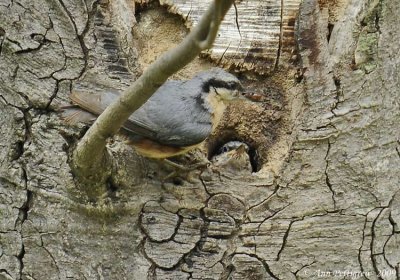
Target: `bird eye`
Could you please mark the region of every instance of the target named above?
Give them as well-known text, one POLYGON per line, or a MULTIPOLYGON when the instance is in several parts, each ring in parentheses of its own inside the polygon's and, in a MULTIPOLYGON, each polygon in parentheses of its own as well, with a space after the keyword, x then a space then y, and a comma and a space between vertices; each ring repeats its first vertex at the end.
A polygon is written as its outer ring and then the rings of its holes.
POLYGON ((227 152, 229 152, 230 148, 225 145, 223 145, 223 146, 219 148, 217 154, 223 154, 227 152))

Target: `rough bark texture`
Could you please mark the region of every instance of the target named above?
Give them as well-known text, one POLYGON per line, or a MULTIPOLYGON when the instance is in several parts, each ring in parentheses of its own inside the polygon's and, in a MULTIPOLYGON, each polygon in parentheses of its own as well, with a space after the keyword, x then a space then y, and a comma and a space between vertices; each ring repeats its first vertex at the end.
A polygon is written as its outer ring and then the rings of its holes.
MULTIPOLYGON (((245 85, 261 95, 261 103, 231 107, 220 130, 222 137, 213 136, 206 150, 212 152, 221 142, 233 137, 247 141, 258 156, 259 172, 250 174, 247 155, 218 160, 201 173, 195 172, 191 182, 159 183, 166 171, 159 171, 159 163, 138 157, 118 136, 109 142, 108 151, 114 163, 109 183, 101 200, 91 201, 77 188, 68 163, 69 153, 84 131, 83 127, 65 127, 55 109, 61 102, 67 102, 72 86, 98 91, 109 87, 123 89, 137 76, 153 54, 143 45, 160 44, 162 34, 136 36, 162 23, 183 24, 182 20, 156 7, 135 7, 140 13, 135 18, 133 1, 34 1, 0 0, 0 279, 400 279, 400 147, 399 143, 400 33, 400 1, 378 0, 304 1, 294 10, 297 17, 291 30, 297 51, 267 68, 268 77, 243 75, 245 85)), ((237 1, 239 18, 245 18, 246 7, 254 7, 254 1, 237 1)), ((201 1, 169 1, 174 12, 201 1)), ((197 62, 177 76, 185 76, 208 62, 197 62)), ((294 1, 265 1, 281 8, 294 1)), ((175 27, 174 36, 185 31, 175 27)))

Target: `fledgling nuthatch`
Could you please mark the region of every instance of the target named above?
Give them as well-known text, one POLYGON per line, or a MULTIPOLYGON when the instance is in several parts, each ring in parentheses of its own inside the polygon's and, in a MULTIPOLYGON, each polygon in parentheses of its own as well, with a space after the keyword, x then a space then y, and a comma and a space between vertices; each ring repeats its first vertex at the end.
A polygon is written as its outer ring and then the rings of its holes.
MULTIPOLYGON (((147 157, 163 159, 185 153, 201 144, 213 131, 218 126, 228 102, 239 99, 246 99, 241 94, 242 86, 239 80, 233 75, 219 68, 213 69, 199 73, 190 80, 184 81, 172 80, 165 83, 157 90, 147 102, 130 116, 123 126, 129 137, 130 144, 134 146, 137 152, 147 157)), ((118 98, 118 93, 107 92, 100 95, 81 92, 73 92, 70 97, 73 103, 86 111, 76 110, 64 111, 63 116, 68 123, 88 122, 103 112, 106 107, 118 98)))
POLYGON ((216 155, 211 160, 214 166, 221 168, 229 172, 236 173, 241 171, 245 172, 252 173, 252 167, 249 154, 249 146, 243 142, 235 141, 230 141, 222 146, 218 151, 216 155))

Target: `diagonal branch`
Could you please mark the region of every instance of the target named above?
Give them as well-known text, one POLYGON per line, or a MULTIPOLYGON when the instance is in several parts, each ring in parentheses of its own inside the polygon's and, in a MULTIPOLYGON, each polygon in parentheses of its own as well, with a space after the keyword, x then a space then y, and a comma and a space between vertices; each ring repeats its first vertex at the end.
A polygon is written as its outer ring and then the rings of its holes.
POLYGON ((110 105, 97 119, 78 144, 72 156, 72 167, 75 173, 79 177, 84 178, 90 181, 99 180, 99 171, 104 170, 105 150, 106 139, 118 132, 118 131, 131 114, 144 104, 152 95, 167 79, 167 78, 190 62, 202 51, 211 47, 217 35, 220 24, 223 18, 233 3, 233 0, 214 0, 209 7, 196 26, 180 44, 160 57, 152 64, 148 68, 143 75, 124 91, 118 100, 110 105))

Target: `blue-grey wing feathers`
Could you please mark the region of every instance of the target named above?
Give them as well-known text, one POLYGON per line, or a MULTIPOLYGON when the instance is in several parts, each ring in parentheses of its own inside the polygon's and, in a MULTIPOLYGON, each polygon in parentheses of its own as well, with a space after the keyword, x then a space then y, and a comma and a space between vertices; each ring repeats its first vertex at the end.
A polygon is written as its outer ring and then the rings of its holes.
POLYGON ((209 111, 202 105, 203 100, 199 98, 199 93, 194 91, 201 88, 196 87, 188 81, 184 82, 178 81, 169 81, 162 86, 142 107, 132 114, 124 126, 127 129, 142 136, 170 146, 188 146, 197 144, 205 140, 211 132, 211 116, 209 111), (145 129, 146 133, 137 130, 137 125, 145 129), (133 129, 130 128, 133 124, 133 129))
MULTIPOLYGON (((211 132, 212 126, 210 113, 203 103, 202 94, 197 91, 203 90, 191 80, 187 81, 169 81, 162 85, 145 104, 131 115, 122 128, 130 132, 130 136, 139 138, 146 138, 168 146, 177 146, 177 147, 194 145, 204 141, 211 132)), ((118 98, 118 93, 106 92, 100 95, 96 95, 79 92, 74 92, 71 96, 71 100, 84 109, 94 114, 99 115, 112 102, 118 98)))

